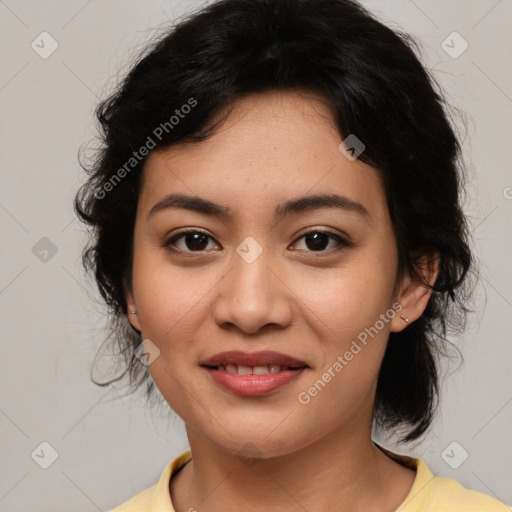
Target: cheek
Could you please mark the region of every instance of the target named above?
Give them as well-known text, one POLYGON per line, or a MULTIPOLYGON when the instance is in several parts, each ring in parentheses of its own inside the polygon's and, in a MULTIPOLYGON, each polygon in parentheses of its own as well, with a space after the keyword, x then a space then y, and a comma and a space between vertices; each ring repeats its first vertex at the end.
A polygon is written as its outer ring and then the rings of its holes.
POLYGON ((193 424, 195 417, 193 413, 195 402, 192 398, 200 394, 190 386, 191 374, 195 361, 194 345, 197 340, 198 326, 204 323, 204 304, 202 300, 211 288, 205 280, 194 280, 189 272, 185 270, 178 271, 169 264, 144 264, 141 257, 139 269, 134 269, 134 286, 140 311, 141 332, 144 339, 150 339, 159 349, 159 356, 148 367, 156 386, 169 405, 180 417, 184 417, 193 424))
POLYGON ((203 281, 194 284, 189 272, 183 271, 179 272, 168 263, 160 262, 141 251, 134 259, 133 282, 138 307, 142 338, 151 340, 159 350, 158 357, 149 365, 148 369, 157 387, 171 408, 179 415, 189 417, 187 394, 184 389, 188 388, 189 377, 193 354, 192 345, 197 335, 197 329, 202 320, 198 316, 202 304, 201 299, 210 287, 203 281))
POLYGON ((380 253, 370 247, 365 250, 360 250, 338 267, 315 273, 303 273, 295 279, 294 290, 305 306, 300 314, 317 319, 316 324, 325 334, 325 338, 339 343, 341 348, 348 338, 356 336, 367 327, 372 325, 389 309, 396 268, 393 251, 385 247, 380 253))
POLYGON ((133 284, 140 311, 140 318, 143 335, 151 339, 153 337, 166 346, 174 340, 177 332, 181 332, 181 337, 185 342, 187 338, 184 332, 192 328, 193 320, 201 308, 203 301, 218 279, 213 272, 204 272, 200 267, 188 266, 176 266, 164 249, 153 246, 149 243, 141 243, 134 253, 133 284))
POLYGON ((304 306, 299 314, 308 320, 309 325, 321 345, 318 357, 319 367, 315 369, 315 378, 320 377, 319 389, 329 388, 331 392, 320 392, 323 396, 318 402, 328 405, 335 405, 340 398, 354 403, 370 390, 376 379, 385 350, 390 328, 390 322, 395 314, 390 302, 394 277, 395 265, 393 251, 379 253, 369 247, 367 251, 360 251, 355 258, 341 268, 333 269, 318 276, 304 275, 296 282, 301 284, 298 293, 304 306))

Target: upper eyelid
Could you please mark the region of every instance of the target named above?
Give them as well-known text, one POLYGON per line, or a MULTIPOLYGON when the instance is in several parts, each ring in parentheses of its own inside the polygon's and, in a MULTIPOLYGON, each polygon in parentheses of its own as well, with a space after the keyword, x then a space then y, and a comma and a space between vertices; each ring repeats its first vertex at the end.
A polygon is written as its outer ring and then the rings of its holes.
MULTIPOLYGON (((313 227, 307 231, 297 235, 295 239, 294 243, 307 235, 314 233, 321 233, 325 234, 331 238, 338 239, 338 243, 341 245, 345 244, 347 246, 352 244, 350 237, 344 234, 335 233, 328 228, 317 228, 313 227)), ((166 239, 164 246, 170 245, 180 238, 180 237, 189 233, 200 233, 213 240, 218 244, 214 237, 203 231, 199 228, 189 228, 179 231, 166 239)), ((202 251, 183 251, 182 252, 199 253, 202 251)), ((323 252, 330 252, 328 251, 320 251, 323 252)))

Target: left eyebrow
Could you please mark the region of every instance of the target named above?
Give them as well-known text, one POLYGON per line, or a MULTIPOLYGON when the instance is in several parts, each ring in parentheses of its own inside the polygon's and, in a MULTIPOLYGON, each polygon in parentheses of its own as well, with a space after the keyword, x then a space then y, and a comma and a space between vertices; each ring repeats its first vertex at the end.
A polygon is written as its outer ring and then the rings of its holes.
POLYGON ((308 211, 325 208, 336 208, 355 213, 366 220, 371 218, 369 211, 360 203, 350 199, 345 196, 336 194, 317 194, 289 200, 277 206, 275 212, 276 219, 281 219, 290 214, 296 214, 308 211))
MULTIPOLYGON (((371 218, 370 214, 366 207, 360 203, 350 199, 345 196, 336 194, 316 194, 288 200, 278 205, 275 210, 274 215, 275 219, 281 219, 290 214, 297 214, 308 211, 325 208, 335 208, 354 213, 367 221, 371 218)), ((148 214, 148 218, 153 215, 164 210, 180 208, 212 216, 227 218, 232 216, 232 212, 230 208, 226 206, 218 204, 204 198, 177 193, 173 193, 166 196, 156 203, 151 209, 148 214)))

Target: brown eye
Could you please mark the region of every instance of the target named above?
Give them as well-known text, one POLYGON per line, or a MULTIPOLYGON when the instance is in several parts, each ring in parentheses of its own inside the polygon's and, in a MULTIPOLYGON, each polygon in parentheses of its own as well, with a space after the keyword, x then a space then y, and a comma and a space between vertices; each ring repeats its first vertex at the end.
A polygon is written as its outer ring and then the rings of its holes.
POLYGON ((201 231, 189 231, 182 232, 172 237, 165 242, 164 247, 165 247, 174 252, 198 252, 206 250, 208 245, 208 241, 213 239, 201 231), (183 240, 181 246, 176 250, 174 247, 178 246, 177 242, 181 239, 183 240))
POLYGON ((307 233, 298 239, 305 239, 306 250, 317 252, 331 252, 341 250, 352 245, 350 242, 338 235, 330 232, 315 230, 307 233), (324 250, 328 247, 330 240, 334 240, 336 242, 337 246, 329 250, 324 250))
MULTIPOLYGON (((195 230, 183 231, 174 235, 165 242, 162 246, 175 253, 177 252, 188 253, 198 253, 207 250, 209 241, 214 239, 203 232, 195 230)), ((352 243, 340 236, 334 233, 326 231, 314 230, 303 235, 298 240, 305 239, 306 251, 321 253, 329 253, 339 251, 353 245, 352 243), (334 246, 326 250, 333 241, 335 242, 334 246)))

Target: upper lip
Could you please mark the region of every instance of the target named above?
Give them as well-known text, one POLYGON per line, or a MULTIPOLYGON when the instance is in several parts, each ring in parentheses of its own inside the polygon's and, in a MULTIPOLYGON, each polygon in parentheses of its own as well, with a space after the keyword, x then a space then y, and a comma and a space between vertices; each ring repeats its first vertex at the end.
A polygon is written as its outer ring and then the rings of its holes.
POLYGON ((216 354, 202 361, 201 366, 214 366, 232 364, 247 366, 256 366, 272 364, 291 367, 301 367, 308 366, 305 362, 288 355, 273 351, 265 350, 267 351, 253 352, 253 353, 241 351, 227 351, 216 354))

